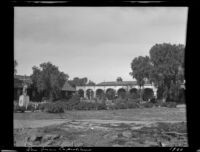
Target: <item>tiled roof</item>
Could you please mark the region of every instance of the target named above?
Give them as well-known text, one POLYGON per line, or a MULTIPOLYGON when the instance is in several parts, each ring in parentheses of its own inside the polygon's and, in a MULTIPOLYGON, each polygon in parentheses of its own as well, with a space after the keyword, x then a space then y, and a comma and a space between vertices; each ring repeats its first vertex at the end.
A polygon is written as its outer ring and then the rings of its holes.
POLYGON ((74 88, 66 81, 62 89, 64 91, 76 91, 76 89, 74 88))
POLYGON ((112 82, 102 82, 96 85, 99 86, 113 86, 126 85, 135 85, 138 83, 135 81, 118 81, 120 82, 114 81, 110 81, 112 82))
MULTIPOLYGON (((116 81, 111 81, 109 82, 102 82, 96 85, 97 86, 122 86, 133 85, 137 85, 137 81, 118 81, 120 82, 116 81)), ((146 84, 150 84, 148 81, 146 84)))

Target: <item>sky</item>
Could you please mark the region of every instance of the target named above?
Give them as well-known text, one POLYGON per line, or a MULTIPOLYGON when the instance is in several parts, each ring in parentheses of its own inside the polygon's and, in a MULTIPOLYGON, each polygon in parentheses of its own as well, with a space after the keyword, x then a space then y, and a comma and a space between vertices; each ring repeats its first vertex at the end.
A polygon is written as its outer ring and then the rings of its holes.
POLYGON ((96 83, 99 83, 105 81, 115 81, 117 77, 122 77, 123 81, 132 81, 133 79, 129 74, 131 71, 131 63, 134 58, 140 56, 148 56, 150 48, 157 43, 185 44, 186 40, 187 20, 188 7, 15 7, 14 12, 14 58, 18 61, 17 72, 18 75, 31 75, 33 66, 39 67, 40 64, 49 61, 53 64, 59 67, 59 70, 69 75, 69 79, 73 79, 75 77, 86 77, 96 83))

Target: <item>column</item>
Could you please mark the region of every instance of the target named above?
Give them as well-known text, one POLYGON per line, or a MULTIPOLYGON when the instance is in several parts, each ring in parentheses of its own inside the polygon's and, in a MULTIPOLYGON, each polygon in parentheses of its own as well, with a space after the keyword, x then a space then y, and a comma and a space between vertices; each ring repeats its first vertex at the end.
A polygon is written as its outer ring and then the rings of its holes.
POLYGON ((84 98, 86 98, 87 97, 86 92, 86 90, 84 90, 84 98))

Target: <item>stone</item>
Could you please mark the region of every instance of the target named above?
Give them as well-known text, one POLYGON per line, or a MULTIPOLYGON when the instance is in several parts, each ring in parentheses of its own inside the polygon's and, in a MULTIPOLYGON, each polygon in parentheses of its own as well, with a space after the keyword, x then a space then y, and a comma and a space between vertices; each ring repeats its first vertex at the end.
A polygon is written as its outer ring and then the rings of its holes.
POLYGON ((41 141, 43 137, 41 136, 43 135, 33 135, 29 138, 31 142, 32 141, 41 141))
POLYGON ((120 125, 116 123, 112 123, 111 122, 110 126, 116 127, 120 125))
POLYGON ((42 144, 43 147, 52 145, 53 141, 52 140, 48 140, 48 141, 42 144))
POLYGON ((82 147, 84 144, 80 142, 74 142, 73 146, 78 147, 82 147))
POLYGON ((50 140, 52 140, 60 138, 60 135, 56 134, 48 134, 44 136, 43 139, 50 140))
POLYGON ((118 139, 118 135, 114 135, 110 136, 111 139, 114 140, 118 139))
POLYGON ((112 147, 122 147, 122 145, 117 144, 113 144, 115 145, 112 145, 112 147))
POLYGON ((73 147, 73 142, 67 141, 65 141, 59 146, 64 147, 73 147))
POLYGON ((160 147, 158 143, 157 142, 149 141, 145 141, 145 144, 144 142, 145 147, 160 147))
POLYGON ((127 138, 128 138, 132 137, 132 133, 129 131, 126 131, 122 132, 122 135, 127 138))

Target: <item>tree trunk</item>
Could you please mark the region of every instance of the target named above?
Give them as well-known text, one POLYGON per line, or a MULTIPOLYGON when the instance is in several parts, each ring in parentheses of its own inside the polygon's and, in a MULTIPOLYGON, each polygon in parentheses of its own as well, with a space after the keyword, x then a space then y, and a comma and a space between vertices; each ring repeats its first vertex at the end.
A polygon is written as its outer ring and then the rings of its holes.
POLYGON ((140 85, 140 103, 142 100, 142 90, 140 85))

